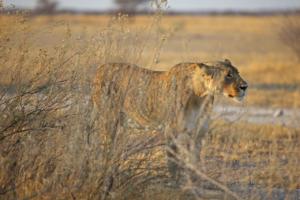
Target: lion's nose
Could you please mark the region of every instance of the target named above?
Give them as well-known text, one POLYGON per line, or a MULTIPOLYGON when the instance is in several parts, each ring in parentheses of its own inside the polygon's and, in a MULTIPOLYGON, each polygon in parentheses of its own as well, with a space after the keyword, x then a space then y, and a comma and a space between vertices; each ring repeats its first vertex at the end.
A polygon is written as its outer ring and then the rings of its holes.
POLYGON ((246 84, 244 84, 240 86, 240 89, 244 91, 248 88, 248 85, 246 84))

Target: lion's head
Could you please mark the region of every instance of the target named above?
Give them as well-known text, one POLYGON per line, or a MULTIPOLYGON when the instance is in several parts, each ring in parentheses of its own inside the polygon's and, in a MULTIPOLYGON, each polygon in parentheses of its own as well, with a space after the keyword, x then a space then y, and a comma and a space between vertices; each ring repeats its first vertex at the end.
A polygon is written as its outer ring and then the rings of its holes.
POLYGON ((238 71, 231 63, 227 58, 223 61, 212 62, 202 63, 198 64, 198 68, 194 75, 194 87, 195 89, 195 84, 199 84, 201 78, 203 84, 203 78, 204 80, 204 86, 207 93, 213 93, 222 94, 227 97, 231 98, 234 100, 239 102, 243 100, 244 96, 246 95, 246 91, 248 86, 247 82, 240 76, 238 71))

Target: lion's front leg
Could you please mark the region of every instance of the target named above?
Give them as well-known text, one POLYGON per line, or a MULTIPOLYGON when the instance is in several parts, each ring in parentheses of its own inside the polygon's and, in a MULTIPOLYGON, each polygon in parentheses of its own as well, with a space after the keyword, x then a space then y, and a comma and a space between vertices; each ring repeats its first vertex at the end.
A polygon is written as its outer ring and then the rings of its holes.
POLYGON ((171 175, 172 179, 176 181, 177 184, 183 180, 184 174, 184 164, 186 156, 190 150, 191 136, 188 125, 189 125, 185 118, 185 116, 183 111, 176 115, 173 115, 177 118, 172 118, 165 128, 166 145, 166 149, 168 169, 171 175))
POLYGON ((200 153, 202 145, 202 141, 205 136, 209 130, 208 126, 209 120, 209 113, 205 113, 200 106, 195 106, 195 103, 189 104, 178 112, 173 119, 170 124, 166 130, 167 146, 167 155, 169 171, 174 179, 179 180, 188 173, 185 169, 186 164, 198 167, 200 163, 200 153))
POLYGON ((191 163, 189 163, 195 166, 199 165, 200 157, 200 153, 202 145, 203 140, 209 131, 210 114, 211 114, 213 100, 213 96, 206 96, 201 98, 199 97, 191 97, 187 103, 184 110, 181 118, 179 124, 182 131, 187 138, 186 138, 188 146, 187 153, 186 157, 188 157, 191 163))
POLYGON ((171 176, 172 180, 174 180, 176 181, 176 185, 179 180, 181 175, 180 172, 180 161, 178 158, 178 150, 176 142, 177 138, 176 128, 173 125, 169 124, 168 124, 165 129, 166 147, 166 154, 167 164, 168 170, 171 176))
POLYGON ((175 126, 172 126, 165 130, 166 138, 166 149, 168 169, 172 179, 176 181, 176 184, 180 184, 183 183, 186 177, 186 172, 185 167, 186 163, 194 163, 198 161, 198 157, 200 150, 200 146, 194 146, 195 144, 192 138, 192 136, 193 136, 191 132, 187 132, 187 128, 184 132, 179 128, 175 126))

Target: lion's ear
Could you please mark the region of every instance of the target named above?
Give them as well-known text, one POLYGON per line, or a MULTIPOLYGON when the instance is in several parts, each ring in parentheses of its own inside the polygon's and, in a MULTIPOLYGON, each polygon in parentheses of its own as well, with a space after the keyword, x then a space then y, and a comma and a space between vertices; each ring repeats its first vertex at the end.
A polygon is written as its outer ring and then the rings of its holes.
POLYGON ((232 65, 230 60, 229 59, 225 59, 224 62, 229 65, 232 65))
POLYGON ((203 75, 209 76, 209 77, 213 78, 215 76, 216 72, 216 68, 215 68, 211 66, 209 66, 203 63, 200 63, 199 66, 201 69, 203 73, 203 75))

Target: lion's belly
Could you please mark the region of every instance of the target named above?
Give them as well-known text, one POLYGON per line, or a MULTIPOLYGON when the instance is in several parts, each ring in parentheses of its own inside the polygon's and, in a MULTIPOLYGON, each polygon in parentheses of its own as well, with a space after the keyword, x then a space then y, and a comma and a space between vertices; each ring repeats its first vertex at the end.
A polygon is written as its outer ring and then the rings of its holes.
POLYGON ((125 100, 123 109, 126 114, 132 119, 138 123, 143 126, 151 126, 154 128, 160 126, 164 124, 168 118, 170 104, 166 102, 168 102, 168 98, 164 97, 159 89, 150 91, 152 90, 146 86, 140 88, 136 90, 129 91, 125 100))

